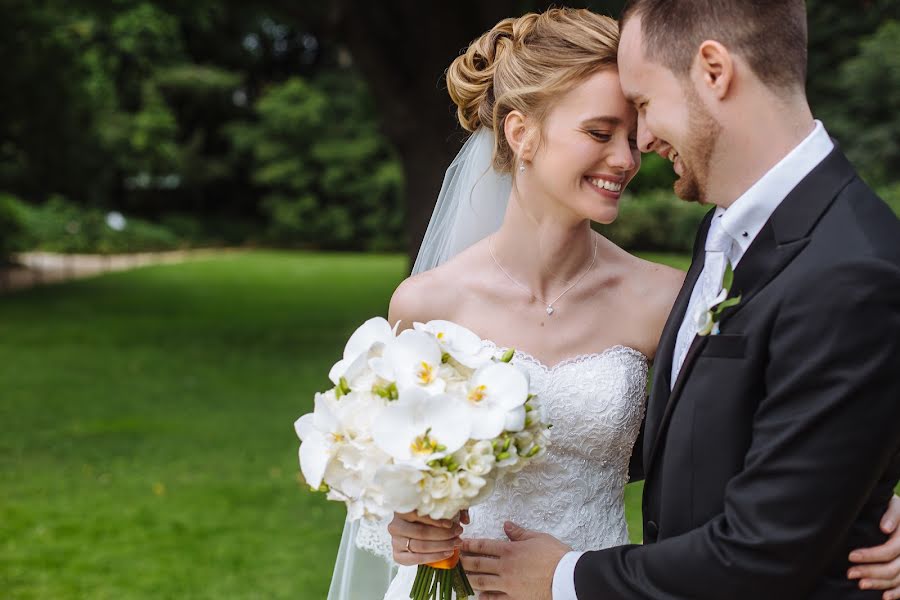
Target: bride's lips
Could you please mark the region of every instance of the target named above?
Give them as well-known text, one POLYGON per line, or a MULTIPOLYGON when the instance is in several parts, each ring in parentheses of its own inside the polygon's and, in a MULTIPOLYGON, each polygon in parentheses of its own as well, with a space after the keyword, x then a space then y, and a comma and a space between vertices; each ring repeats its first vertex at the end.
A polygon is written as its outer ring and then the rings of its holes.
POLYGON ((606 175, 586 175, 584 179, 588 186, 597 193, 607 198, 614 200, 620 199, 625 186, 625 182, 623 177, 610 176, 606 175))

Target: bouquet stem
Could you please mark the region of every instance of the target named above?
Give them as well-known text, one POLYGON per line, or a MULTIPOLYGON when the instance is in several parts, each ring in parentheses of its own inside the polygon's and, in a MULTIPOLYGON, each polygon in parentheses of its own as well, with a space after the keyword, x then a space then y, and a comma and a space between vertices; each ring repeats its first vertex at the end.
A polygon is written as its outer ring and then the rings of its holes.
POLYGON ((463 600, 475 595, 459 559, 459 551, 457 550, 451 559, 437 563, 419 565, 415 581, 410 594, 410 600, 453 600, 455 595, 456 600, 463 600))

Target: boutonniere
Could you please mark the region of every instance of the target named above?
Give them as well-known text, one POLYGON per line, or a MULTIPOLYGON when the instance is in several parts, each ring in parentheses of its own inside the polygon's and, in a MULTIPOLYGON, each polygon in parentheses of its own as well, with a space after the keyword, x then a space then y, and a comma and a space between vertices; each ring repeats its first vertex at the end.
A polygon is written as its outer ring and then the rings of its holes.
POLYGON ((734 274, 730 261, 726 261, 726 267, 722 283, 722 288, 719 294, 713 301, 710 307, 699 316, 699 336, 719 335, 719 323, 725 310, 732 307, 739 305, 741 301, 741 296, 728 298, 733 284, 734 274))

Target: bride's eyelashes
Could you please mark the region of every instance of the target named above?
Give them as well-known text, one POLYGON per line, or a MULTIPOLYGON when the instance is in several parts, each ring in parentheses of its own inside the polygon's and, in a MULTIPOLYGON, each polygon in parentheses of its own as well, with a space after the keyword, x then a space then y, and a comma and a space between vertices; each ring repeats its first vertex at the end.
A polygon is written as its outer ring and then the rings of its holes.
POLYGON ((591 130, 584 130, 584 132, 598 142, 607 143, 613 138, 612 134, 606 133, 601 131, 591 130))
MULTIPOLYGON (((592 130, 584 130, 584 132, 595 140, 602 143, 607 143, 612 140, 613 135, 608 133, 592 130)), ((637 141, 636 137, 628 137, 629 144, 632 149, 638 149, 637 141)))

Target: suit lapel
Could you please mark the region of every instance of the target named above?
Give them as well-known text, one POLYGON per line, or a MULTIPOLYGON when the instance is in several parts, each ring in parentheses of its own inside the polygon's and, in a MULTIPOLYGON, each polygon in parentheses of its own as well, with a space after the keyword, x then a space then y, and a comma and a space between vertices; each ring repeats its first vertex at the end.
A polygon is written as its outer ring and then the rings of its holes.
POLYGON ((852 166, 840 151, 835 149, 805 178, 789 194, 776 210, 747 251, 735 270, 735 276, 731 296, 742 295, 741 303, 724 313, 720 324, 723 328, 725 323, 749 304, 753 297, 790 263, 809 241, 808 235, 838 194, 856 175, 852 166))
POLYGON ((675 342, 695 284, 703 268, 705 260, 705 241, 714 211, 710 211, 701 223, 695 243, 692 262, 682 287, 670 313, 660 338, 654 364, 654 370, 651 393, 648 403, 645 425, 644 464, 649 465, 649 451, 656 436, 656 432, 669 398, 671 386, 671 373, 675 342))
MULTIPOLYGON (((750 303, 754 296, 791 262, 809 242, 808 235, 839 193, 855 176, 855 171, 841 152, 835 149, 794 188, 778 207, 744 255, 736 268, 731 296, 742 295, 741 304, 725 311, 719 325, 724 328, 731 318, 750 303)), ((676 315, 674 310, 660 343, 666 342, 667 358, 666 375, 655 373, 645 438, 645 474, 649 475, 656 456, 661 449, 665 431, 694 363, 705 347, 708 337, 695 336, 676 381, 669 394, 672 358, 674 342, 670 328, 676 315), (657 389, 665 383, 665 389, 657 389), (661 418, 656 416, 661 411, 661 418)), ((686 304, 682 309, 673 328, 676 336, 686 309, 686 304)), ((699 274, 699 270, 690 283, 687 293, 687 299, 699 274)))

